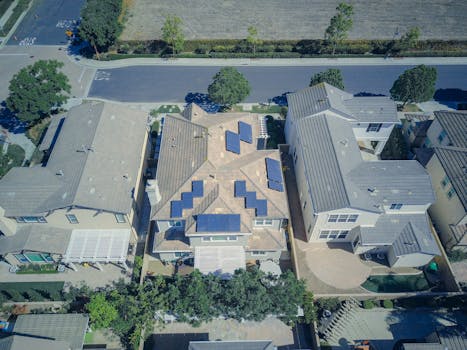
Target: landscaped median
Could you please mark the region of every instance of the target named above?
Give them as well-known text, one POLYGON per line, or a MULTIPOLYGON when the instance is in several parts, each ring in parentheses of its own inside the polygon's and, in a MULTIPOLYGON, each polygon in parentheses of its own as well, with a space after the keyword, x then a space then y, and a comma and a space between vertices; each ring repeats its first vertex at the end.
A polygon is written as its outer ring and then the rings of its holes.
POLYGON ((31 0, 19 0, 13 11, 11 15, 2 28, 0 28, 0 37, 3 36, 7 36, 10 31, 18 20, 22 13, 27 10, 31 2, 31 0))

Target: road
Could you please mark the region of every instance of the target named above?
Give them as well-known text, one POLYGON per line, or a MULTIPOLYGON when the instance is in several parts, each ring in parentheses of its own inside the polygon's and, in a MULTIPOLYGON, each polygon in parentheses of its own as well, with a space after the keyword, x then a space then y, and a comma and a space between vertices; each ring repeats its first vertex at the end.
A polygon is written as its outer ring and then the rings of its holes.
MULTIPOLYGON (((88 97, 100 98, 125 102, 185 102, 186 95, 190 93, 205 93, 214 75, 220 67, 131 66, 131 67, 98 70, 90 89, 88 97)), ((266 102, 270 98, 308 86, 311 75, 328 67, 275 67, 243 66, 237 68, 243 73, 250 83, 252 88, 249 96, 245 102, 266 102)), ((395 79, 406 69, 411 66, 346 66, 338 67, 343 73, 346 90, 352 93, 366 92, 387 95, 395 79)), ((467 91, 467 65, 436 66, 438 72, 437 89, 455 88, 467 91)))

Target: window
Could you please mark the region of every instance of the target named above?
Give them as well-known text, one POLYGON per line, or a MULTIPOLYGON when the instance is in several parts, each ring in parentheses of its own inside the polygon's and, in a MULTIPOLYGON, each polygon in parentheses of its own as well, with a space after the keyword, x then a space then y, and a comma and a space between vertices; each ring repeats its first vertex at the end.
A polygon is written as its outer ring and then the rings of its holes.
POLYGON ((393 210, 398 210, 402 208, 403 204, 397 203, 393 204, 391 204, 390 209, 393 210))
POLYGON ((382 123, 370 123, 367 128, 366 131, 367 132, 379 132, 382 126, 382 123))
POLYGON ((360 243, 360 239, 359 236, 357 236, 352 243, 353 248, 354 248, 360 243))
POLYGON ((255 219, 255 226, 272 226, 273 222, 272 219, 255 219))
POLYGON ((26 257, 25 255, 21 254, 15 254, 14 257, 21 263, 28 263, 29 261, 26 257))
POLYGON ((425 139, 425 141, 423 145, 424 148, 428 148, 431 147, 432 144, 428 137, 425 139))
POLYGON ((322 239, 345 239, 348 235, 350 231, 346 230, 324 230, 320 232, 319 238, 322 239))
POLYGON ((115 216, 117 223, 124 223, 126 222, 125 215, 123 214, 115 214, 115 216))
POLYGON ((252 251, 251 254, 253 256, 264 256, 266 255, 266 251, 252 251))
POLYGON ((440 144, 441 142, 442 144, 442 142, 445 138, 447 135, 446 131, 444 129, 438 136, 437 138, 440 144))
POLYGON ((442 187, 445 188, 450 182, 450 181, 447 175, 446 175, 441 182, 442 187))
POLYGON ((191 254, 188 252, 174 252, 174 256, 177 258, 180 258, 189 256, 191 254))
POLYGON ((71 224, 78 224, 79 222, 76 216, 77 215, 71 214, 66 214, 66 216, 68 220, 71 224))
POLYGON ((328 222, 333 222, 331 223, 340 222, 356 222, 358 218, 358 214, 340 214, 336 215, 330 215, 328 219, 328 222))
POLYGON ((181 227, 183 226, 181 221, 178 221, 170 220, 168 224, 169 227, 181 227))
POLYGON ((235 236, 203 236, 202 239, 202 241, 206 242, 215 241, 237 241, 239 237, 235 236))
POLYGON ((22 217, 17 217, 16 220, 19 223, 47 223, 46 219, 42 216, 37 216, 39 217, 33 216, 20 216, 22 217))
POLYGON ((449 199, 450 199, 454 196, 455 192, 456 191, 452 188, 446 193, 448 198, 449 199))

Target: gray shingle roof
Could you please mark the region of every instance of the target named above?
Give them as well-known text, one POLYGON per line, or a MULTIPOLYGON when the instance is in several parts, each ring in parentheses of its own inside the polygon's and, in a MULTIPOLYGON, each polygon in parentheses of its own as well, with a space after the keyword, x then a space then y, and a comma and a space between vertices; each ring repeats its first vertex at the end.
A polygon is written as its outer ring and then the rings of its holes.
POLYGON ((6 338, 0 339, 0 350, 69 350, 70 346, 67 342, 36 338, 32 337, 24 336, 13 335, 6 338))
POLYGON ((65 115, 57 115, 52 117, 50 123, 44 136, 39 146, 39 150, 42 151, 46 151, 52 146, 56 136, 57 130, 58 132, 64 121, 65 115))
POLYGON ((362 245, 386 244, 387 245, 393 244, 396 256, 417 252, 433 255, 440 255, 439 249, 433 236, 428 222, 428 218, 426 214, 383 214, 378 219, 374 227, 360 227, 362 245))
POLYGON ((196 341, 189 343, 189 350, 274 350, 275 348, 272 341, 196 341))
POLYGON ((358 121, 364 123, 371 123, 398 122, 396 105, 394 103, 389 97, 373 96, 375 97, 355 97, 343 101, 343 104, 348 112, 358 121))
POLYGON ((72 350, 81 350, 83 346, 84 338, 89 319, 87 315, 81 314, 29 314, 27 315, 19 315, 13 326, 13 330, 14 334, 19 335, 34 336, 54 340, 67 342, 70 346, 72 350))
POLYGON ((451 183, 465 210, 467 210, 467 148, 447 147, 434 147, 434 151, 451 183))
POLYGON ((48 226, 44 226, 40 224, 33 224, 29 225, 22 225, 13 236, 0 236, 0 255, 8 253, 13 253, 25 250, 30 251, 42 252, 60 254, 65 254, 71 235, 71 230, 70 230, 48 226))
POLYGON ((467 148, 467 112, 451 111, 434 111, 435 117, 439 122, 444 130, 445 130, 450 141, 452 146, 467 148))
POLYGON ((467 333, 464 327, 460 326, 447 326, 443 327, 433 334, 434 336, 430 335, 427 340, 430 340, 425 343, 407 343, 403 344, 403 349, 406 350, 463 350, 467 349, 467 333))
POLYGON ((70 109, 62 127, 46 167, 26 168, 13 168, 0 182, 0 202, 7 216, 39 215, 55 209, 71 206, 71 205, 122 213, 127 213, 131 210, 132 196, 142 158, 142 150, 147 132, 147 117, 145 112, 130 109, 114 104, 90 102, 70 109))

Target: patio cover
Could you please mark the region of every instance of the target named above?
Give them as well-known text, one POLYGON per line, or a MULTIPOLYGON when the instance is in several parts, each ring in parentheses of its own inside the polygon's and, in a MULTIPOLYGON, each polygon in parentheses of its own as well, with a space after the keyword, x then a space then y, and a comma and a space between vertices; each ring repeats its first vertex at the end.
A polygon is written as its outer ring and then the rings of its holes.
POLYGON ((130 229, 121 229, 95 230, 77 229, 72 232, 69 244, 63 260, 65 263, 74 262, 118 262, 123 263, 126 259, 130 237, 130 229))
POLYGON ((242 268, 244 269, 246 265, 245 260, 245 252, 242 246, 199 246, 195 248, 195 268, 200 270, 203 274, 212 273, 218 275, 229 275, 233 274, 235 270, 242 268))

